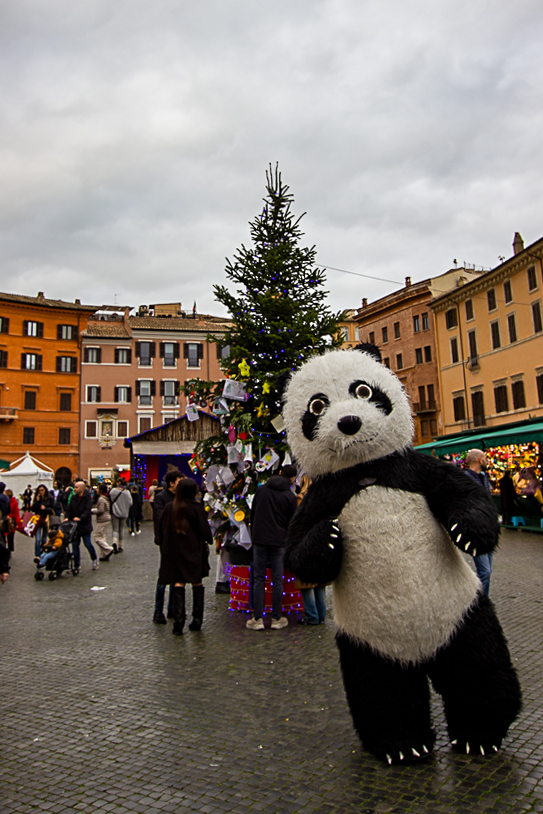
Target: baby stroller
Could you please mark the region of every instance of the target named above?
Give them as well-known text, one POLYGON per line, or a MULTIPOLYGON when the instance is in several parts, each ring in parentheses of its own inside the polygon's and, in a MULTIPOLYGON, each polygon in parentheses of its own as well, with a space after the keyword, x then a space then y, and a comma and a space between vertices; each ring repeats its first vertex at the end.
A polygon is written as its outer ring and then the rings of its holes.
POLYGON ((36 572, 34 577, 38 582, 45 578, 45 571, 49 571, 49 580, 53 581, 66 570, 71 570, 74 574, 72 544, 77 528, 77 523, 70 521, 60 522, 59 518, 51 517, 47 541, 42 546, 42 553, 51 553, 44 565, 40 565, 38 557, 36 564, 36 572))

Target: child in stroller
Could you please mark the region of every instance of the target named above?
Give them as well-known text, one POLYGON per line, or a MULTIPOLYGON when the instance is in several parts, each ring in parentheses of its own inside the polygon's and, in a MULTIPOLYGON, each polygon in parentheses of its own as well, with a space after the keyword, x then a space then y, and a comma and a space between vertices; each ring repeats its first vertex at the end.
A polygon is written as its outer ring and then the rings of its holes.
POLYGON ((42 580, 45 576, 43 568, 50 572, 48 578, 52 581, 61 575, 63 571, 71 568, 72 556, 71 543, 78 524, 67 520, 61 524, 59 518, 51 518, 47 538, 42 543, 40 556, 34 559, 37 569, 35 575, 36 580, 42 580))

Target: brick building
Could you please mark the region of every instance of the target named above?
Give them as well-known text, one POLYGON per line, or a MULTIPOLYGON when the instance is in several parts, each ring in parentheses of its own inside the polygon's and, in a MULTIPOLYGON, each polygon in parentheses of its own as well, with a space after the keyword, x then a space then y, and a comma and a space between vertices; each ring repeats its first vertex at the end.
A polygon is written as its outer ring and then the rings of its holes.
POLYGON ((525 249, 521 236, 516 232, 513 246, 515 255, 477 279, 436 298, 430 307, 435 314, 440 381, 443 395, 442 404, 444 433, 453 433, 481 426, 495 426, 543 416, 543 237, 525 249))
POLYGON ((180 304, 140 307, 136 316, 129 316, 129 309, 103 309, 93 314, 82 334, 81 394, 81 474, 89 478, 100 476, 110 477, 112 467, 129 467, 129 451, 124 445, 125 438, 144 432, 184 415, 187 402, 180 390, 187 379, 219 380, 222 375, 219 364, 220 347, 206 339, 209 334, 220 335, 227 326, 226 320, 206 315, 184 316, 180 304))
POLYGON ((357 325, 360 341, 376 344, 380 349, 385 364, 396 372, 410 397, 415 420, 415 434, 414 443, 420 443, 443 432, 436 351, 434 316, 429 306, 431 300, 478 277, 480 273, 458 267, 436 277, 412 284, 410 277, 406 277, 405 287, 369 304, 365 298, 353 318, 357 325))
POLYGON ((79 470, 80 335, 86 324, 88 315, 95 311, 97 307, 82 305, 77 299, 74 303, 47 299, 41 291, 36 297, 0 293, 0 458, 12 462, 28 451, 54 470, 56 479, 68 482, 79 470))

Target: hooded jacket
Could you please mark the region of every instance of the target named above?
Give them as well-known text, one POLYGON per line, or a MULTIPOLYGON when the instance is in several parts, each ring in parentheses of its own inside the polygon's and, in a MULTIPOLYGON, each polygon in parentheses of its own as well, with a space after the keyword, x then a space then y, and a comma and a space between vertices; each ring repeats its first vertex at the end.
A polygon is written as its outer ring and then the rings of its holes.
POLYGON ((296 497, 290 488, 290 482, 288 478, 280 476, 273 476, 263 485, 258 488, 255 494, 251 510, 251 535, 253 544, 261 545, 284 546, 286 540, 289 523, 293 516, 297 505, 296 497))

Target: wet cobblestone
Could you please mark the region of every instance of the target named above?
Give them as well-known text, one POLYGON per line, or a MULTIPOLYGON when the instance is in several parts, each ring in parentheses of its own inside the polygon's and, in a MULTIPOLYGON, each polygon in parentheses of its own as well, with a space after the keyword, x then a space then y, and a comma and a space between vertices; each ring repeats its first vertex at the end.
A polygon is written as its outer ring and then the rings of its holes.
POLYGON ((426 763, 409 767, 386 767, 362 752, 353 730, 344 697, 331 617, 320 628, 306 628, 292 620, 287 630, 258 632, 245 630, 246 615, 227 611, 228 596, 214 594, 213 573, 207 581, 206 612, 203 631, 173 638, 170 628, 151 624, 158 555, 147 523, 141 536, 129 539, 124 553, 92 572, 84 550, 82 575, 38 583, 33 580, 32 544, 18 536, 11 579, 0 591, 0 609, 2 614, 0 812, 152 813, 321 814, 452 814, 488 812, 543 812, 543 681, 543 536, 504 532, 490 588, 522 680, 525 708, 500 754, 490 759, 458 756, 449 749, 439 703, 433 705, 438 734, 435 755, 426 763))

